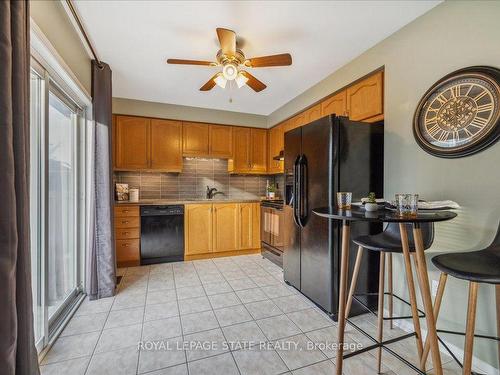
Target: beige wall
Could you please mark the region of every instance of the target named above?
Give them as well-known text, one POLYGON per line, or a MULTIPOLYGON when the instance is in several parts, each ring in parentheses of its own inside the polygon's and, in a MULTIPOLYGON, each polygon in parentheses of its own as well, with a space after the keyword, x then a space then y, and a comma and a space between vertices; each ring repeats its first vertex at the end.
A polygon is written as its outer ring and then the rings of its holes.
POLYGON ((51 43, 79 81, 90 95, 91 89, 91 70, 90 59, 77 33, 73 27, 62 5, 59 1, 51 0, 37 0, 35 1, 30 1, 30 8, 31 16, 36 23, 51 43))
POLYGON ((112 107, 113 105, 113 113, 172 119, 234 125, 238 125, 267 128, 267 117, 258 115, 211 109, 162 103, 151 102, 131 99, 119 98, 113 98, 112 107))
MULTIPOLYGON (((425 199, 453 199, 462 205, 458 218, 451 222, 437 225, 436 239, 428 260, 435 252, 477 249, 489 244, 495 233, 500 217, 499 189, 500 185, 500 142, 480 153, 469 157, 449 160, 430 156, 418 147, 412 135, 412 120, 414 111, 418 102, 428 88, 441 77, 454 70, 471 65, 489 65, 500 68, 500 2, 458 1, 449 1, 438 6, 377 45, 312 88, 270 115, 270 124, 274 124, 350 82, 381 66, 385 67, 385 198, 391 198, 396 192, 417 192, 425 199)), ((451 278, 445 294, 439 326, 454 329, 463 329, 467 302, 466 283, 451 278)), ((492 286, 481 286, 480 291, 477 327, 478 332, 494 334, 496 330, 495 321, 494 290, 492 286)), ((476 339, 475 355, 498 368, 496 343, 476 339)), ((403 270, 400 259, 397 255, 395 286, 397 291, 405 296, 403 270)), ((435 270, 430 277, 436 281, 439 276, 435 270)), ((462 347, 462 339, 456 339, 452 342, 462 347)))

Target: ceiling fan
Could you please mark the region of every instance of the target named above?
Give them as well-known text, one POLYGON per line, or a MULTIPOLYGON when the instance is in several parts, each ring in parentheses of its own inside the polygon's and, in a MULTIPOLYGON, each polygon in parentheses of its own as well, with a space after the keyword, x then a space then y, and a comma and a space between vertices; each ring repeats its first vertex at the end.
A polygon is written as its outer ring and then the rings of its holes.
POLYGON ((237 42, 236 33, 231 30, 223 28, 217 28, 216 30, 221 49, 217 53, 216 58, 216 62, 193 60, 175 59, 168 59, 166 63, 171 64, 200 65, 203 66, 221 66, 222 70, 216 74, 200 88, 200 91, 208 91, 217 85, 224 89, 228 81, 235 81, 239 89, 246 84, 256 92, 264 90, 267 86, 243 68, 251 68, 281 66, 287 66, 292 64, 292 59, 290 53, 258 57, 247 59, 242 51, 237 48, 237 42))

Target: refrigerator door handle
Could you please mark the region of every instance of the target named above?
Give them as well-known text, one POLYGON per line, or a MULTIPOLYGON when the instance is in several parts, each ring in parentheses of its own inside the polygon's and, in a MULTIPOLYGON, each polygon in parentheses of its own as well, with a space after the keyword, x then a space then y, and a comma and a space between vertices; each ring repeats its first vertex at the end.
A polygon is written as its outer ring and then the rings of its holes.
POLYGON ((299 165, 300 173, 300 194, 299 201, 300 199, 299 223, 301 227, 304 227, 307 219, 308 213, 308 189, 307 191, 308 183, 308 170, 307 159, 305 155, 302 155, 300 159, 299 165))
POLYGON ((293 197, 291 202, 293 210, 293 218, 296 225, 300 226, 299 218, 298 211, 299 213, 300 195, 299 186, 300 180, 299 169, 300 156, 297 156, 295 160, 294 165, 293 174, 294 172, 292 192, 293 197))

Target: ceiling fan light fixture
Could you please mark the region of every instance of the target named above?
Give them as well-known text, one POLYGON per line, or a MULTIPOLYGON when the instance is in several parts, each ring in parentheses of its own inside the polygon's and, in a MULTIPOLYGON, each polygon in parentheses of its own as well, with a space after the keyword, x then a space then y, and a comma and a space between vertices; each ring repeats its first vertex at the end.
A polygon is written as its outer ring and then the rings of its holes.
POLYGON ((235 80, 238 87, 239 88, 243 87, 248 81, 248 78, 240 71, 237 76, 235 80))
POLYGON ((236 65, 232 63, 227 63, 229 64, 224 65, 222 72, 223 75, 226 80, 233 80, 236 78, 238 74, 238 70, 236 65))
POLYGON ((216 84, 220 87, 224 89, 227 83, 227 79, 222 75, 224 74, 219 74, 214 80, 216 84))

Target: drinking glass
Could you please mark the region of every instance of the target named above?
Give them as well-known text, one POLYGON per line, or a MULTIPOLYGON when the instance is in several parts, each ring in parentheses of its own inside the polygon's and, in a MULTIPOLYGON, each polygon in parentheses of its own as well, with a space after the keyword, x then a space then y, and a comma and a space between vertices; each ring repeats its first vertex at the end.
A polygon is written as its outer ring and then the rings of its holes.
POLYGON ((404 217, 413 217, 417 216, 418 210, 418 198, 419 198, 418 194, 395 194, 395 202, 396 210, 398 215, 404 217))
POLYGON ((337 195, 337 207, 340 209, 350 209, 351 207, 352 197, 352 193, 350 192, 338 192, 337 195))

